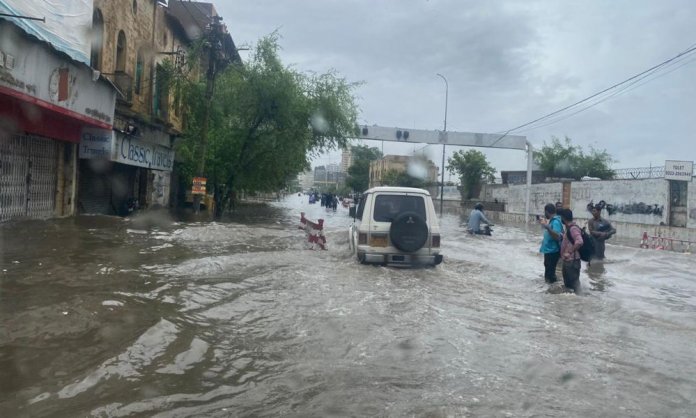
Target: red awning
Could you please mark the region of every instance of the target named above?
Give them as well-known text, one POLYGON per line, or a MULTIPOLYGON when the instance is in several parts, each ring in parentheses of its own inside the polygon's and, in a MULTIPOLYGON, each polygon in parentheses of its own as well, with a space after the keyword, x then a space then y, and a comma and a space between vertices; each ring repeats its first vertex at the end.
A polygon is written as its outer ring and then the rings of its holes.
POLYGON ((2 86, 0 86, 0 131, 22 134, 27 133, 70 142, 79 143, 83 126, 93 126, 105 129, 111 129, 111 125, 85 116, 53 104, 2 86))

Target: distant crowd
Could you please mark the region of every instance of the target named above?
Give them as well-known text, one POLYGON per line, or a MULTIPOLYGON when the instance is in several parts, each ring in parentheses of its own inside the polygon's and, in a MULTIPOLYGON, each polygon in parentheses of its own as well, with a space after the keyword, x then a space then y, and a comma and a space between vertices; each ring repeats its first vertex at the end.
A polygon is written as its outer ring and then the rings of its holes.
POLYGON ((319 194, 318 192, 312 192, 309 196, 309 203, 312 204, 316 203, 316 201, 320 201, 321 206, 336 211, 338 206, 339 198, 337 195, 330 193, 323 193, 319 194))

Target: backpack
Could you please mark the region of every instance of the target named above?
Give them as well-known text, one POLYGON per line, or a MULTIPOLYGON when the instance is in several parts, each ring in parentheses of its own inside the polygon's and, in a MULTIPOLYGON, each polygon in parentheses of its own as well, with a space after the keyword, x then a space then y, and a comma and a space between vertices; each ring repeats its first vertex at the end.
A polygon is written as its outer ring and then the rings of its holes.
MULTIPOLYGON (((572 225, 576 227, 581 230, 580 231, 583 242, 583 244, 578 250, 581 260, 588 262, 591 260, 595 253, 595 247, 593 239, 589 236, 585 230, 585 228, 581 228, 576 225, 572 225)), ((574 244, 574 241, 570 233, 570 227, 566 230, 566 234, 571 244, 574 244)))

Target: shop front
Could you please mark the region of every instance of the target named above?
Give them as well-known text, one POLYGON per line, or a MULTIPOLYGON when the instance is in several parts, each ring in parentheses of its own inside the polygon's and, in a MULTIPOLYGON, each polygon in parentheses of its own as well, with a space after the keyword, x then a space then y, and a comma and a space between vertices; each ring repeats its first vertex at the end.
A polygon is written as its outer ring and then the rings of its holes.
POLYGON ((110 130, 86 129, 82 136, 79 154, 80 159, 79 208, 81 213, 103 214, 124 216, 130 214, 134 209, 159 206, 165 207, 169 205, 169 192, 175 151, 163 144, 168 142, 168 136, 162 133, 162 140, 157 141, 157 134, 144 129, 136 129, 137 135, 128 135, 120 131, 110 130))
POLYGON ((75 211, 77 168, 77 145, 80 141, 82 130, 87 127, 111 130, 117 93, 109 83, 96 77, 89 67, 52 48, 49 44, 27 36, 20 28, 5 20, 0 21, 0 222, 18 218, 48 218, 74 215, 75 211))

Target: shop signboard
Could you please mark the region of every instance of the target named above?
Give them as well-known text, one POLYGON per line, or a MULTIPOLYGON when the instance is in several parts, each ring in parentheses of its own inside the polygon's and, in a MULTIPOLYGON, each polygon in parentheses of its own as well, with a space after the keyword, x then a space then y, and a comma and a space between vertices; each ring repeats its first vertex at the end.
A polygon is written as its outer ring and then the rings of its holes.
POLYGON ((0 19, 3 31, 0 37, 0 54, 3 58, 0 69, 0 94, 6 95, 96 127, 112 129, 116 97, 116 90, 106 82, 95 77, 95 73, 85 65, 77 64, 62 56, 53 52, 43 44, 33 41, 11 25, 0 19))
POLYGON ((193 178, 192 189, 192 194, 195 195, 205 195, 206 193, 206 187, 207 179, 203 177, 195 177, 193 178))
POLYGON ((79 158, 84 159, 105 159, 110 160, 113 153, 113 140, 114 134, 113 130, 110 130, 88 127, 83 127, 79 148, 79 158))
POLYGON ((142 167, 155 170, 172 171, 174 160, 174 150, 160 145, 147 142, 140 138, 121 134, 115 135, 115 144, 113 156, 113 161, 124 164, 142 167))

